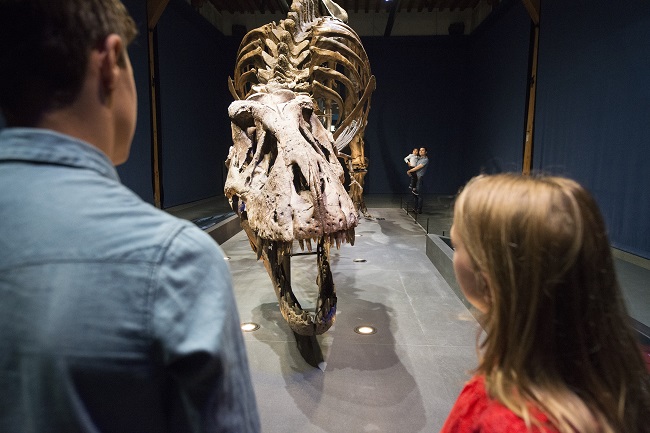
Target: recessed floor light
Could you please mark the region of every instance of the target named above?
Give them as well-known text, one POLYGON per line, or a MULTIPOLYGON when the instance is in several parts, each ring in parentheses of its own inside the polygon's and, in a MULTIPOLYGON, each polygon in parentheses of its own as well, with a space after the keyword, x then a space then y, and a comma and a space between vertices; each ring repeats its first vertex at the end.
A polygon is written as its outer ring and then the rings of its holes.
POLYGON ((378 331, 374 327, 366 325, 361 325, 363 326, 359 326, 354 329, 354 332, 363 335, 369 335, 374 334, 378 331))
POLYGON ((247 332, 252 332, 258 330, 260 327, 260 325, 252 322, 244 322, 246 323, 242 323, 241 326, 242 331, 247 332))
POLYGON ((353 258, 353 262, 358 263, 362 263, 366 262, 366 259, 358 258, 354 259, 353 258))

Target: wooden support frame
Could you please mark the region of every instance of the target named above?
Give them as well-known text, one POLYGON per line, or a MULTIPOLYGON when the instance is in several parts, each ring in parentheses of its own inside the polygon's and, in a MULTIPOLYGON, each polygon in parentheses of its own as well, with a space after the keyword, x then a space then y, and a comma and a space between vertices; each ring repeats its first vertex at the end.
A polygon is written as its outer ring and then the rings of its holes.
POLYGON ((527 105, 527 112, 525 136, 523 155, 522 173, 525 175, 530 175, 532 168, 533 138, 534 132, 536 88, 539 39, 540 5, 540 0, 522 0, 531 18, 533 25, 533 29, 530 54, 531 58, 530 62, 528 98, 527 105))
POLYGON ((391 6, 388 19, 385 30, 384 35, 384 37, 389 37, 391 34, 393 26, 395 21, 396 15, 396 13, 399 8, 400 0, 393 0, 393 4, 391 6))
POLYGON ((535 110, 536 85, 537 77, 537 61, 539 34, 539 27, 535 26, 533 30, 533 46, 531 64, 531 69, 529 77, 528 102, 527 109, 526 129, 525 136, 522 173, 526 175, 530 174, 532 167, 533 137, 534 132, 535 110))
POLYGON ((170 0, 147 0, 147 16, 148 28, 150 31, 154 29, 157 23, 168 4, 170 0))
POLYGON ((169 0, 147 0, 148 49, 149 65, 149 77, 150 93, 151 115, 152 158, 152 164, 154 199, 154 205, 158 208, 162 208, 162 200, 161 163, 161 144, 159 138, 159 124, 160 114, 158 108, 157 95, 156 76, 155 37, 155 28, 157 23, 169 2, 169 0))
POLYGON ((149 71, 150 108, 151 132, 153 189, 154 197, 154 205, 161 210, 162 206, 162 190, 160 170, 161 162, 161 149, 159 137, 159 113, 157 99, 157 90, 155 73, 156 69, 155 48, 154 40, 155 36, 153 30, 148 30, 149 71))
POLYGON ((535 26, 539 26, 540 16, 540 0, 522 0, 522 1, 528 12, 535 26))

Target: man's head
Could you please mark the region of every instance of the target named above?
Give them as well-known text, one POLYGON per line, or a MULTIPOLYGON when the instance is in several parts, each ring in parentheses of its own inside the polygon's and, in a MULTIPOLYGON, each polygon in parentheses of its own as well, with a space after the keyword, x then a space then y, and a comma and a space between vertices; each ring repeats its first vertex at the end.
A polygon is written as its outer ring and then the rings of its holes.
POLYGON ((122 68, 130 68, 126 47, 133 39, 137 33, 135 24, 120 0, 0 0, 0 106, 9 126, 36 126, 45 113, 68 106, 75 101, 83 87, 92 50, 103 50, 109 35, 119 35, 121 51, 116 62, 122 68))
POLYGON ((427 151, 425 147, 421 147, 420 149, 419 147, 419 156, 422 157, 426 156, 427 155, 427 151))

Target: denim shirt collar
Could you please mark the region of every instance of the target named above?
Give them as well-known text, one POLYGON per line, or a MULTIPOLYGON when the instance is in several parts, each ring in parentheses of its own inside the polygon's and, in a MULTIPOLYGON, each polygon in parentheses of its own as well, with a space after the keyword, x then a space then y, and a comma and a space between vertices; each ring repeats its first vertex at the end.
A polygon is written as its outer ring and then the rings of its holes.
POLYGON ((102 151, 88 143, 68 135, 45 129, 37 128, 5 128, 0 131, 0 164, 4 161, 18 161, 33 162, 67 166, 94 170, 105 177, 119 181, 118 173, 111 161, 102 151))

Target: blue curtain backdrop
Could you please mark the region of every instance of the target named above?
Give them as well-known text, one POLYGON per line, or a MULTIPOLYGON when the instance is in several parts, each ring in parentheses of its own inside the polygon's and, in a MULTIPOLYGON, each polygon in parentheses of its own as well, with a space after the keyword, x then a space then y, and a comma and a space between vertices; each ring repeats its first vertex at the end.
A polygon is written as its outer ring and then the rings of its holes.
POLYGON ((650 259, 650 86, 648 79, 650 68, 650 3, 646 0, 629 0, 613 7, 610 0, 544 0, 541 21, 535 135, 534 165, 537 170, 567 175, 579 181, 594 194, 604 214, 613 247, 650 259))
POLYGON ((365 138, 365 153, 370 165, 366 180, 365 193, 407 194, 409 177, 405 172, 408 168, 402 159, 416 147, 428 147, 429 166, 423 180, 425 192, 434 193, 449 193, 455 191, 462 181, 459 168, 461 164, 459 149, 463 146, 464 109, 463 88, 465 82, 467 55, 467 38, 433 37, 420 37, 362 38, 378 88, 373 94, 365 138))
POLYGON ((522 168, 528 81, 528 72, 531 20, 522 2, 518 0, 503 3, 474 33, 471 39, 468 68, 469 72, 467 81, 463 87, 465 91, 463 100, 467 101, 464 115, 465 127, 464 145, 461 149, 462 157, 459 168, 462 172, 464 181, 480 173, 495 173, 507 171, 521 172, 522 168))
POLYGON ((232 143, 230 125, 227 109, 232 99, 227 87, 227 77, 232 74, 238 42, 231 38, 226 38, 192 9, 190 5, 181 0, 171 0, 161 18, 157 27, 160 89, 163 197, 163 208, 169 207, 223 194, 223 176, 228 149, 232 143))
POLYGON ((130 188, 146 201, 150 203, 154 203, 153 184, 150 105, 148 51, 146 2, 135 0, 123 0, 125 5, 137 24, 139 34, 129 47, 129 55, 132 64, 138 97, 137 123, 129 158, 127 162, 117 167, 118 173, 123 184, 130 188))
POLYGON ((453 195, 471 177, 482 172, 520 171, 522 165, 531 20, 521 1, 505 0, 497 9, 471 36, 364 38, 363 42, 377 80, 377 89, 373 96, 366 137, 366 154, 370 159, 369 173, 366 178, 366 193, 405 194, 408 180, 403 159, 414 147, 427 146, 429 156, 429 167, 425 175, 425 192, 453 195))

